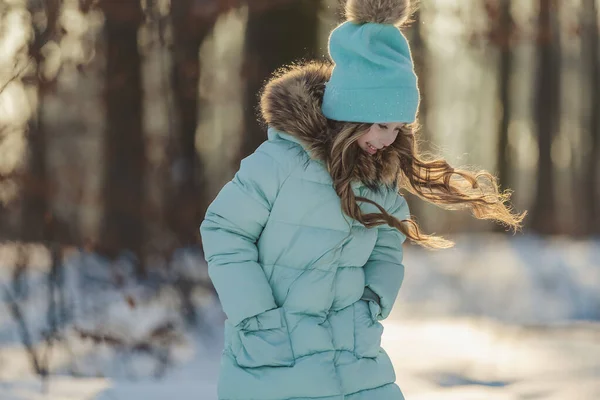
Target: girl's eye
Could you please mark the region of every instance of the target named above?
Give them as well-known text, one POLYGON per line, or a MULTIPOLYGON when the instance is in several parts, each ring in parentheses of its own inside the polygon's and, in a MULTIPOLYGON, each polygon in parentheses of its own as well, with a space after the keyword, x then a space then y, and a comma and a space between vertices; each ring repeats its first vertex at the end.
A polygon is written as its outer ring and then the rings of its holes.
POLYGON ((396 130, 399 134, 400 133, 407 129, 407 124, 404 124, 400 126, 401 127, 396 128, 396 130))
POLYGON ((378 126, 382 129, 387 129, 387 125, 382 124, 378 124, 378 126))

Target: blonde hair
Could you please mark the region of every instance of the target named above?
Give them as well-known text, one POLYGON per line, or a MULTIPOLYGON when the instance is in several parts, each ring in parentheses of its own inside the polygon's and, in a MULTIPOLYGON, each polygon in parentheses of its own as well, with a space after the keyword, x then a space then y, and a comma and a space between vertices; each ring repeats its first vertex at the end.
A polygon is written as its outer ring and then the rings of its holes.
POLYGON ((351 186, 352 180, 359 179, 372 190, 378 190, 383 182, 394 185, 398 189, 403 189, 428 202, 448 210, 469 209, 475 218, 493 220, 515 230, 520 229, 523 220, 527 213, 515 214, 508 202, 513 191, 508 190, 500 191, 496 177, 484 170, 472 170, 466 167, 459 169, 452 167, 442 158, 428 157, 419 153, 418 143, 415 138, 418 131, 418 122, 403 127, 394 143, 373 156, 368 155, 360 149, 356 141, 370 128, 371 124, 332 121, 328 120, 330 144, 326 157, 326 164, 333 181, 334 188, 341 200, 341 206, 344 213, 367 227, 373 227, 384 224, 397 228, 408 238, 425 248, 436 249, 453 247, 454 243, 442 237, 422 233, 418 225, 413 219, 399 220, 387 212, 383 207, 369 199, 355 196, 351 186), (363 213, 359 207, 358 202, 367 202, 377 207, 380 213, 363 213))

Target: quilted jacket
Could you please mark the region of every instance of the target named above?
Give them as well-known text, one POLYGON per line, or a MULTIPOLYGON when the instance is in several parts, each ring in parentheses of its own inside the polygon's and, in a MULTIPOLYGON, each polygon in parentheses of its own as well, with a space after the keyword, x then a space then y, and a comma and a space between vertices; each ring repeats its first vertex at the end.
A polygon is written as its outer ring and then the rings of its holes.
MULTIPOLYGON (((400 400, 404 397, 395 382, 395 373, 389 357, 381 346, 382 322, 390 313, 403 280, 402 247, 405 237, 398 230, 386 225, 369 228, 345 215, 321 157, 327 140, 323 136, 325 119, 320 113, 322 90, 331 70, 327 65, 310 64, 293 68, 269 83, 262 97, 262 113, 268 124, 268 139, 252 154, 243 160, 234 178, 226 184, 209 207, 200 229, 210 275, 226 316, 224 349, 221 360, 217 398, 225 400, 400 400)), ((357 165, 357 179, 352 188, 356 195, 372 199, 401 220, 410 217, 407 203, 395 188, 392 170, 373 173, 374 165, 357 165)), ((360 203, 363 212, 379 212, 372 204, 360 203)))

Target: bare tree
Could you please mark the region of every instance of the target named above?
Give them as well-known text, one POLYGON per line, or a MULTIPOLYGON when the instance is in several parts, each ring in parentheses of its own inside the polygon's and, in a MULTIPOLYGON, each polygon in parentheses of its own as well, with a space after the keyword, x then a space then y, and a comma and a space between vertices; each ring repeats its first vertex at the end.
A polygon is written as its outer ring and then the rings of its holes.
POLYGON ((498 75, 499 94, 501 106, 501 115, 499 127, 498 152, 497 164, 499 180, 503 186, 510 186, 511 179, 508 156, 508 131, 511 118, 510 110, 511 104, 510 79, 512 72, 513 57, 512 42, 512 38, 515 26, 511 10, 512 0, 500 0, 499 17, 496 24, 494 33, 495 41, 499 47, 500 51, 499 76, 498 75))
POLYGON ((47 136, 47 130, 43 118, 43 110, 47 92, 56 81, 46 79, 42 72, 45 59, 41 49, 57 35, 57 24, 62 2, 61 0, 49 0, 44 2, 28 2, 28 9, 32 15, 42 12, 46 15, 46 24, 32 22, 33 38, 28 50, 30 62, 34 64, 32 75, 28 80, 34 84, 37 95, 37 105, 34 115, 30 118, 27 128, 27 141, 28 147, 26 169, 22 175, 21 232, 22 239, 30 241, 38 241, 49 240, 47 226, 47 216, 50 211, 49 206, 49 178, 47 174, 46 146, 47 136))
POLYGON ((558 225, 556 219, 556 204, 554 192, 555 177, 551 155, 551 147, 559 126, 560 106, 560 57, 559 34, 556 9, 558 4, 552 0, 539 0, 539 10, 537 43, 538 47, 537 62, 535 114, 535 119, 537 126, 539 157, 538 163, 537 188, 531 224, 535 231, 542 234, 553 234, 558 232, 558 225))
POLYGON ((582 36, 583 54, 587 55, 587 60, 589 68, 589 91, 584 91, 588 97, 584 99, 584 104, 590 104, 586 108, 592 111, 585 123, 584 131, 588 133, 590 140, 590 151, 588 155, 584 181, 583 179, 586 216, 586 233, 591 234, 600 234, 600 208, 598 204, 600 200, 598 192, 600 188, 600 175, 597 170, 600 166, 600 49, 598 18, 598 10, 595 0, 583 0, 582 22, 583 28, 582 36))
MULTIPOLYGON (((419 119, 421 124, 425 124, 426 122, 427 109, 426 72, 427 71, 426 46, 424 35, 424 27, 422 19, 422 11, 419 9, 414 15, 412 22, 408 28, 408 32, 410 43, 411 51, 414 63, 415 71, 418 77, 418 84, 421 95, 421 100, 419 106, 419 119)), ((426 135, 426 127, 423 126, 422 132, 426 135)))
POLYGON ((245 91, 244 121, 243 142, 239 158, 242 158, 254 151, 266 138, 266 134, 257 121, 258 94, 266 79, 277 69, 285 65, 302 58, 312 58, 316 56, 318 43, 318 15, 322 0, 294 0, 285 2, 278 2, 267 8, 255 6, 250 8, 250 12, 246 32, 245 59, 243 71, 247 83, 245 91))
MULTIPOLYGON (((418 117, 421 128, 419 132, 420 138, 420 143, 427 144, 427 141, 431 139, 431 134, 427 120, 428 106, 429 101, 427 81, 427 49, 424 35, 425 31, 422 16, 422 11, 420 8, 413 17, 413 21, 408 30, 412 56, 413 56, 415 71, 418 77, 418 85, 421 99, 419 105, 418 117)), ((427 205, 409 194, 408 196, 410 207, 412 214, 419 216, 426 212, 427 205), (416 201, 410 201, 414 198, 416 201)), ((423 226, 427 229, 427 220, 423 217, 423 226)))
POLYGON ((198 89, 201 72, 200 67, 199 50, 206 37, 212 32, 218 16, 216 7, 199 6, 197 2, 192 0, 179 0, 172 3, 171 11, 173 34, 173 52, 172 83, 178 123, 178 128, 175 133, 172 159, 173 165, 173 186, 167 206, 169 210, 170 224, 182 245, 198 244, 198 224, 205 212, 206 202, 202 190, 205 186, 203 182, 202 163, 196 150, 196 131, 200 113, 198 89))
POLYGON ((107 119, 104 154, 106 172, 103 191, 105 207, 99 250, 110 256, 115 256, 123 249, 128 249, 141 259, 143 234, 142 223, 144 172, 145 166, 144 139, 142 124, 142 101, 141 60, 138 48, 138 30, 143 19, 142 9, 139 0, 124 0, 118 1, 102 0, 99 4, 105 15, 106 70, 104 99, 107 119))

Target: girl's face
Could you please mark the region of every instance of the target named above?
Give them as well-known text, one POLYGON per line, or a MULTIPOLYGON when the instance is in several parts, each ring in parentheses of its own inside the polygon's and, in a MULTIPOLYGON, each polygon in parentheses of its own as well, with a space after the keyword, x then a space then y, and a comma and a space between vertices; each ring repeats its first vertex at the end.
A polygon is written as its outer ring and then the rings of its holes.
POLYGON ((394 142, 400 130, 406 123, 377 123, 370 126, 370 129, 360 137, 357 141, 360 148, 372 156, 394 142))

